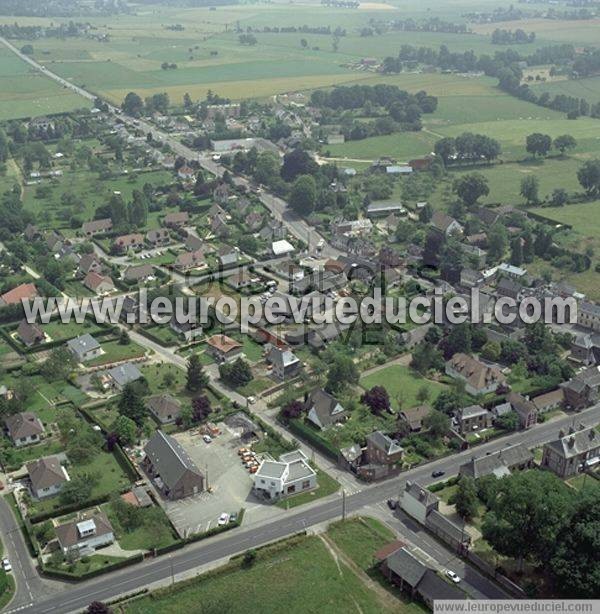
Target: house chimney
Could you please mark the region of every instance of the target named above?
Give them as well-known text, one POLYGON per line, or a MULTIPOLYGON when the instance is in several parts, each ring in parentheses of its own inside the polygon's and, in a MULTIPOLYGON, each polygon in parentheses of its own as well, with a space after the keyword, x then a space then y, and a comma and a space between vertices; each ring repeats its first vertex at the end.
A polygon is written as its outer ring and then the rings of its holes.
POLYGON ((574 437, 570 437, 568 441, 568 444, 569 448, 573 448, 575 443, 575 439, 574 437))

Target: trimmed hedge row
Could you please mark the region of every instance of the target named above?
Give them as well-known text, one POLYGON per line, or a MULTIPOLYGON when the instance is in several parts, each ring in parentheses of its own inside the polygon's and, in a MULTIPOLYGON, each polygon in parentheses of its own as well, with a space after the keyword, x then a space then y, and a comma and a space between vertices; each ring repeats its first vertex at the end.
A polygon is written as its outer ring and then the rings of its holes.
POLYGON ((297 419, 289 420, 288 427, 291 432, 315 447, 318 450, 333 460, 337 461, 340 451, 331 444, 320 437, 313 429, 297 419))
POLYGON ((45 576, 72 581, 78 581, 87 580, 94 577, 141 562, 144 560, 144 554, 138 554, 123 560, 115 562, 109 565, 91 570, 87 572, 78 574, 63 570, 54 569, 44 564, 40 566, 41 571, 45 576))

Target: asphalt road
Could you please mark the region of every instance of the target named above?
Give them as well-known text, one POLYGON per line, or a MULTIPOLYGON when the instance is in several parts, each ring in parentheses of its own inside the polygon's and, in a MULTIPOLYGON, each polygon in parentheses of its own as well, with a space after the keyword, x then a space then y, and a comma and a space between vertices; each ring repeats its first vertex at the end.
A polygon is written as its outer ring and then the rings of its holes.
MULTIPOLYGON (((293 534, 318 524, 342 517, 342 496, 335 495, 330 498, 289 512, 282 518, 261 526, 247 526, 187 547, 174 553, 105 575, 82 584, 75 585, 61 593, 41 597, 35 603, 11 605, 10 612, 16 607, 21 611, 35 613, 66 613, 86 607, 92 600, 109 600, 118 595, 130 593, 171 576, 293 534)), ((447 477, 456 474, 460 465, 473 455, 479 456, 500 449, 510 443, 525 442, 531 447, 537 446, 557 436, 559 430, 574 424, 592 425, 600 422, 600 404, 575 415, 539 425, 528 431, 521 432, 483 444, 475 450, 468 450, 408 471, 396 478, 371 486, 367 486, 361 491, 346 497, 346 513, 368 512, 371 507, 392 497, 398 497, 407 479, 427 485, 432 482, 431 472, 435 469, 442 469, 447 477)), ((402 516, 395 521, 390 512, 392 525, 440 563, 450 555, 449 551, 402 516)), ((464 576, 465 586, 475 593, 492 598, 503 594, 499 588, 470 566, 452 558, 453 570, 464 576)), ((12 563, 25 565, 20 553, 12 563)))

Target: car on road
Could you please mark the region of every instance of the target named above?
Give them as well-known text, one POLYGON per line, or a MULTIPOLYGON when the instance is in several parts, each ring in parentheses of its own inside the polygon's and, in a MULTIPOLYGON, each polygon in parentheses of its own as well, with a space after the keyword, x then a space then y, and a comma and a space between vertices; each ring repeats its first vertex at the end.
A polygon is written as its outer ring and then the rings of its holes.
POLYGON ((233 523, 237 522, 238 518, 238 516, 236 512, 234 512, 229 515, 229 523, 233 523))
POLYGON ((252 396, 248 396, 247 399, 248 404, 255 404, 256 402, 256 397, 252 396))
POLYGON ((399 502, 395 499, 390 498, 390 499, 387 500, 387 504, 390 509, 393 510, 397 509, 398 503, 399 502))
POLYGON ((218 522, 218 526, 224 526, 228 524, 230 519, 230 517, 228 513, 223 512, 219 517, 218 522))
POLYGON ((439 470, 434 470, 431 475, 435 478, 443 476, 446 473, 442 470, 441 470, 437 469, 439 470))
POLYGON ((461 579, 456 573, 450 570, 446 570, 446 575, 450 580, 456 584, 460 583, 461 579))
POLYGON ((4 558, 2 561, 2 568, 5 572, 9 572, 12 571, 12 566, 8 558, 4 558))
POLYGON ((203 437, 204 442, 208 444, 212 442, 212 439, 210 435, 205 434, 203 437))

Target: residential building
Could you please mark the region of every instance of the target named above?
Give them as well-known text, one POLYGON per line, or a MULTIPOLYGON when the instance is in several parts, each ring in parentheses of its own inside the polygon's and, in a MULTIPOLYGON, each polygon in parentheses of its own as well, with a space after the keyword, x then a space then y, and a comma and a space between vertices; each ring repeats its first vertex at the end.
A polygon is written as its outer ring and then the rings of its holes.
POLYGON ((380 431, 376 431, 366 436, 366 449, 365 454, 367 463, 374 465, 396 465, 402 461, 404 454, 404 449, 397 441, 392 439, 387 435, 380 431))
POLYGON ((600 433, 593 427, 585 427, 581 425, 577 430, 573 427, 567 432, 561 430, 557 439, 544 444, 541 466, 549 469, 562 478, 568 478, 589 468, 597 466, 600 461, 600 433))
POLYGON ((532 401, 539 415, 540 414, 557 409, 562 407, 564 402, 564 389, 559 388, 537 396, 532 399, 532 401))
POLYGON ((298 375, 302 367, 302 363, 297 357, 289 348, 285 347, 272 346, 268 354, 267 359, 272 366, 272 373, 274 377, 282 381, 292 379, 298 375))
POLYGON ((296 450, 279 456, 279 461, 265 460, 261 463, 257 471, 254 475, 254 486, 253 490, 256 495, 269 501, 276 501, 298 493, 309 491, 317 487, 317 478, 316 473, 309 464, 307 458, 301 450, 296 450))
POLYGON ((98 274, 102 274, 103 266, 99 258, 93 253, 88 253, 90 254, 85 254, 80 258, 77 269, 76 274, 79 277, 85 277, 88 273, 93 272, 98 274))
POLYGON ((7 435, 16 447, 20 447, 39 442, 45 430, 43 425, 34 413, 28 411, 7 416, 4 420, 5 430, 7 435))
POLYGON ((158 430, 145 446, 144 450, 146 455, 142 463, 144 468, 151 477, 158 490, 167 498, 173 500, 180 499, 198 494, 204 490, 204 476, 184 449, 174 438, 158 430))
POLYGON ((600 305, 586 301, 580 301, 578 305, 577 318, 577 324, 582 327, 595 331, 600 331, 600 305))
POLYGON ((169 243, 171 239, 169 231, 167 228, 160 228, 151 230, 146 233, 146 241, 153 247, 165 245, 169 243))
POLYGON ((221 267, 225 268, 232 267, 236 265, 239 259, 239 255, 238 251, 226 246, 219 250, 218 260, 221 267))
POLYGON ((235 340, 223 334, 216 334, 207 339, 207 351, 219 362, 228 362, 240 356, 243 350, 243 346, 235 340))
POLYGON ((445 373, 451 377, 459 379, 465 382, 465 391, 472 395, 486 394, 490 392, 494 392, 498 387, 506 384, 506 378, 497 367, 487 365, 472 357, 463 353, 455 353, 450 360, 446 362, 445 373))
POLYGON ((295 249, 289 241, 282 239, 273 242, 271 246, 271 250, 274 256, 277 257, 289 255, 295 251, 295 249))
POLYGON ((187 250, 192 252, 200 250, 204 246, 204 242, 201 238, 194 234, 188 233, 185 243, 185 247, 187 250))
POLYGON ((122 235, 113 240, 112 249, 119 253, 124 253, 131 249, 135 251, 140 250, 144 247, 144 236, 140 233, 130 233, 132 234, 122 235))
POLYGON ((164 218, 162 222, 163 226, 170 228, 181 228, 187 225, 190 221, 188 212, 175 212, 167 214, 164 218))
POLYGON ((402 510, 415 519, 424 526, 427 516, 431 511, 439 509, 439 498, 425 487, 421 486, 417 482, 407 481, 399 499, 399 503, 402 510))
POLYGON ((85 334, 67 341, 67 347, 75 357, 78 362, 81 363, 91 360, 99 356, 103 353, 100 343, 89 333, 85 333, 85 334))
POLYGON ((186 165, 184 165, 178 169, 177 174, 179 179, 183 181, 188 182, 195 180, 195 173, 193 169, 186 165))
POLYGON ((85 287, 99 295, 106 294, 112 292, 115 288, 113 281, 109 276, 99 274, 94 272, 90 272, 85 277, 82 282, 85 287))
POLYGON ((17 336, 26 347, 30 347, 42 343, 46 340, 46 335, 39 326, 38 324, 34 323, 30 324, 24 318, 17 328, 17 336))
POLYGON ((367 215, 370 217, 374 217, 385 216, 394 213, 401 215, 405 215, 407 211, 400 201, 374 201, 367 206, 367 215))
POLYGON ((145 404, 152 415, 162 424, 169 424, 175 422, 181 412, 181 402, 169 393, 163 393, 154 395, 145 400, 145 404))
POLYGON ((92 220, 92 221, 83 223, 82 228, 82 232, 85 236, 90 237, 99 234, 106 233, 111 231, 113 226, 112 220, 109 218, 103 218, 105 219, 92 220))
POLYGON ((10 305, 21 304, 23 299, 30 300, 38 296, 39 296, 36 286, 32 283, 24 283, 14 288, 0 296, 0 307, 2 307, 10 305))
POLYGON ((114 367, 107 372, 108 377, 111 385, 121 390, 125 387, 126 384, 136 381, 142 378, 142 374, 134 364, 130 363, 126 363, 114 367))
POLYGON ((202 249, 198 249, 194 251, 183 252, 178 255, 173 266, 178 270, 183 271, 194 269, 206 268, 207 266, 204 253, 202 249))
POLYGON ((418 432, 422 430, 423 426, 423 420, 431 413, 432 409, 427 405, 421 405, 415 407, 400 411, 399 416, 399 420, 408 426, 410 432, 418 432))
POLYGON ((537 409, 534 403, 526 397, 518 393, 510 392, 507 396, 506 400, 510 403, 513 409, 516 413, 519 419, 519 425, 521 429, 528 429, 537 423, 537 409))
POLYGON ((32 495, 37 499, 41 499, 58 494, 64 485, 70 478, 66 470, 58 456, 49 456, 28 462, 26 466, 29 477, 32 495))
POLYGON ((500 478, 510 474, 513 470, 521 470, 529 468, 533 466, 534 457, 532 452, 523 443, 519 443, 506 446, 498 451, 486 454, 477 458, 473 456, 469 461, 461 465, 459 469, 459 475, 476 479, 489 475, 493 475, 500 478))
POLYGON ((579 410, 589 406, 598 401, 600 397, 600 370, 598 366, 592 366, 580 372, 567 382, 561 385, 564 393, 564 402, 567 409, 579 410))
POLYGON ((436 210, 433 214, 431 221, 432 226, 437 230, 447 236, 454 235, 459 235, 463 233, 463 226, 455 219, 443 212, 438 210, 436 210))
POLYGON ((136 283, 149 280, 154 277, 154 267, 150 264, 141 264, 139 265, 128 266, 123 273, 123 278, 125 282, 136 283))
POLYGON ((187 343, 203 336, 204 332, 202 326, 197 321, 179 322, 174 315, 170 322, 170 328, 176 333, 184 338, 187 343))
POLYGON ((344 421, 347 417, 347 413, 337 399, 322 389, 317 388, 308 394, 305 400, 305 406, 307 410, 307 415, 306 419, 320 429, 325 429, 337 423, 344 421))
POLYGON ((65 555, 72 553, 80 555, 91 553, 97 549, 115 542, 114 531, 105 513, 97 511, 79 515, 75 520, 56 526, 55 531, 58 542, 62 552, 65 555))
POLYGON ((492 422, 492 413, 479 405, 472 405, 456 411, 454 416, 459 432, 464 435, 474 431, 485 429, 490 427, 492 422))
POLYGON ((523 286, 514 279, 510 277, 502 277, 498 282, 496 287, 496 291, 499 296, 513 298, 511 299, 517 300, 523 290, 523 286))

